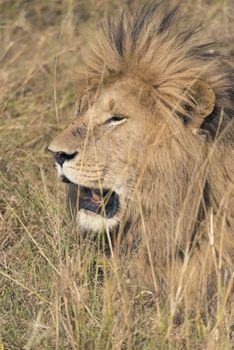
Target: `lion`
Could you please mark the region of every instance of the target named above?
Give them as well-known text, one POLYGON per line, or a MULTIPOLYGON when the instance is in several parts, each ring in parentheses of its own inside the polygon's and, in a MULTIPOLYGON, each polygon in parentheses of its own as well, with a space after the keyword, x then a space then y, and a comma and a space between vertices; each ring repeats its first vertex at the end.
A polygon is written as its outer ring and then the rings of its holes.
POLYGON ((152 282, 156 290, 174 292, 175 301, 187 295, 192 304, 199 299, 210 301, 217 293, 218 283, 225 285, 231 290, 233 274, 234 252, 233 219, 234 197, 233 125, 234 103, 233 72, 230 61, 216 50, 214 44, 205 38, 203 25, 188 25, 183 17, 178 16, 178 7, 173 8, 160 19, 157 13, 157 5, 148 5, 133 13, 123 12, 118 18, 105 20, 98 29, 96 40, 84 55, 78 78, 77 114, 73 122, 51 142, 49 149, 54 155, 59 177, 69 185, 68 195, 72 214, 76 213, 76 220, 81 236, 96 236, 103 231, 109 238, 109 244, 113 244, 112 250, 131 257, 129 263, 134 271, 147 260, 154 277, 143 271, 144 279, 152 282), (220 272, 222 277, 220 282, 217 277, 220 272))

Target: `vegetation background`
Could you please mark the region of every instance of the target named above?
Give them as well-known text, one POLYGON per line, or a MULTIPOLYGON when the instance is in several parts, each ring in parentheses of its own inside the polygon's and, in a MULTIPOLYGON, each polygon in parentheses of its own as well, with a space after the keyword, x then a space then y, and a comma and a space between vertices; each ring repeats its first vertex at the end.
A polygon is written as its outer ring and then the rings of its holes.
MULTIPOLYGON (((143 1, 121 0, 0 0, 0 203, 0 349, 108 349, 153 349, 232 349, 230 336, 233 320, 225 308, 211 318, 203 320, 199 309, 193 318, 186 314, 180 326, 174 327, 170 310, 170 300, 162 301, 157 306, 152 292, 144 288, 136 289, 121 269, 121 263, 106 259, 90 245, 78 245, 76 232, 66 213, 65 186, 57 180, 51 157, 47 150, 47 146, 54 135, 72 119, 75 110, 76 90, 76 72, 82 50, 94 35, 94 28, 103 16, 126 6, 134 7, 143 1)), ((217 0, 184 0, 180 9, 192 17, 207 20, 209 35, 219 40, 220 49, 226 53, 234 53, 233 1, 217 0)), ((163 0, 160 11, 164 11, 177 2, 173 0, 163 0)))

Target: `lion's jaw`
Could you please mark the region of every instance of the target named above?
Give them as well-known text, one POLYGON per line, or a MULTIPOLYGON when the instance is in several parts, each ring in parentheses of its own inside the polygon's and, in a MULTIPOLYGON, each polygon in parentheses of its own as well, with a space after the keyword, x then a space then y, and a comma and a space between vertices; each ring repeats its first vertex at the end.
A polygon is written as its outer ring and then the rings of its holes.
POLYGON ((118 227, 122 218, 122 214, 125 210, 126 205, 124 196, 123 195, 124 190, 120 186, 116 186, 107 190, 101 186, 99 187, 96 182, 92 183, 83 180, 81 175, 81 180, 74 179, 67 170, 62 168, 58 163, 55 163, 59 179, 68 184, 68 186, 73 185, 77 185, 77 192, 78 194, 77 203, 72 203, 72 205, 78 205, 78 210, 76 214, 76 221, 83 232, 91 232, 95 233, 100 232, 114 232, 118 227))
MULTIPOLYGON (((103 215, 101 215, 86 209, 82 208, 81 199, 80 183, 74 184, 79 186, 78 191, 78 200, 79 206, 76 217, 76 221, 80 227, 82 231, 88 232, 90 231, 94 233, 97 232, 111 232, 117 228, 119 224, 118 210, 120 210, 119 202, 118 204, 118 208, 116 208, 116 214, 111 217, 107 217, 104 212, 103 215)), ((58 177, 61 181, 66 182, 69 184, 73 184, 75 183, 69 180, 69 175, 66 174, 58 163, 55 164, 57 171, 58 177)), ((121 193, 118 194, 115 192, 118 197, 118 202, 120 197, 121 199, 121 193)), ((77 203, 72 203, 70 204, 76 206, 77 203)))

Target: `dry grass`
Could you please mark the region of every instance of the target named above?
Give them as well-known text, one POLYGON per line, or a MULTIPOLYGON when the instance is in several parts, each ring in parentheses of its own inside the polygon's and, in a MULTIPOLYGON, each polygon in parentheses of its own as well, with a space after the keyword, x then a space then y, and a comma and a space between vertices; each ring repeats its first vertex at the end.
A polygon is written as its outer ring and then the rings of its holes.
MULTIPOLYGON (((1 131, 0 178, 1 189, 0 201, 0 349, 145 349, 231 349, 230 331, 232 322, 230 314, 221 309, 214 317, 204 321, 199 310, 191 317, 186 313, 179 327, 173 326, 169 300, 155 300, 153 293, 145 288, 137 289, 122 271, 122 261, 108 260, 90 244, 82 246, 77 243, 76 233, 70 222, 65 209, 65 194, 64 185, 58 182, 52 166, 51 156, 47 152, 47 145, 57 131, 69 122, 73 115, 76 92, 76 73, 80 52, 92 34, 91 30, 107 10, 119 7, 119 2, 100 0, 59 0, 43 1, 29 0, 0 0, 0 72, 1 80, 0 91, 1 131)), ((231 6, 224 0, 194 2, 186 0, 183 8, 197 16, 206 15, 211 21, 210 31, 217 36, 223 35, 223 51, 231 50, 231 6)), ((161 7, 166 7, 174 1, 164 0, 161 7)))

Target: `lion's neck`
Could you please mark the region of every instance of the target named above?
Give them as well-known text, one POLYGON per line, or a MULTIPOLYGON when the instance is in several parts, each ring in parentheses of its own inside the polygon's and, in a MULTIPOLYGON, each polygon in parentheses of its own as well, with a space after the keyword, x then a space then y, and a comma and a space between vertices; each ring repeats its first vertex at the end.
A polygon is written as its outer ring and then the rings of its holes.
POLYGON ((145 175, 136 195, 136 202, 133 207, 130 214, 131 226, 128 222, 128 233, 125 235, 128 247, 137 247, 140 241, 149 246, 153 244, 154 252, 160 264, 164 264, 168 256, 185 254, 192 246, 197 246, 203 241, 209 241, 211 219, 215 221, 216 229, 216 241, 219 242, 220 231, 226 236, 229 243, 230 241, 230 226, 233 204, 233 188, 227 188, 228 176, 232 177, 234 165, 230 160, 230 155, 224 154, 222 149, 213 151, 211 156, 208 152, 207 159, 202 159, 200 164, 196 164, 196 169, 192 168, 192 173, 180 172, 172 170, 168 167, 167 176, 154 176, 150 174, 157 174, 157 170, 153 169, 145 175), (217 228, 222 226, 222 230, 217 228), (223 163, 223 167, 219 166, 223 163))
MULTIPOLYGON (((188 174, 180 173, 172 171, 171 173, 167 173, 167 176, 150 178, 148 174, 142 182, 136 195, 136 203, 133 208, 131 213, 132 223, 129 232, 126 236, 130 247, 134 241, 143 241, 147 244, 147 239, 154 246, 154 250, 160 261, 164 261, 169 254, 170 256, 176 252, 180 253, 185 251, 188 247, 196 231, 198 231, 204 220, 204 214, 207 210, 208 204, 208 186, 202 176, 194 177, 192 186, 188 174), (181 189, 181 182, 186 185, 181 189)), ((152 174, 158 174, 155 170, 152 174)), ((137 244, 132 245, 137 247, 137 244)))

